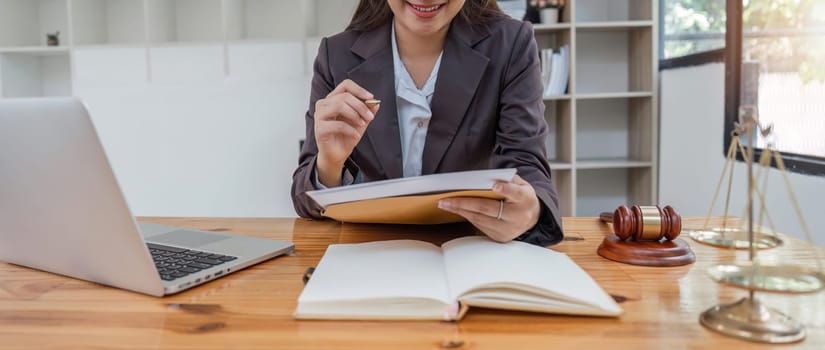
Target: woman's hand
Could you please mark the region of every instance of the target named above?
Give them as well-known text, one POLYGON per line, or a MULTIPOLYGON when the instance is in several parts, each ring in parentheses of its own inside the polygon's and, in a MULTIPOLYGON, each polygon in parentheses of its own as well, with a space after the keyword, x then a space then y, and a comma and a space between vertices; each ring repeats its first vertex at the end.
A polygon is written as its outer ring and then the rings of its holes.
POLYGON ((318 174, 318 180, 327 187, 335 187, 340 185, 343 165, 358 143, 377 112, 378 105, 371 109, 362 101, 374 98, 373 94, 361 87, 351 80, 347 79, 341 83, 324 98, 315 101, 314 130, 318 151, 316 167, 318 174))
POLYGON ((492 239, 499 242, 509 242, 533 227, 538 221, 540 214, 540 204, 532 186, 516 174, 511 182, 498 182, 493 187, 494 191, 504 196, 503 201, 483 198, 455 198, 443 199, 439 201, 439 208, 459 215, 465 218, 476 227, 492 239))

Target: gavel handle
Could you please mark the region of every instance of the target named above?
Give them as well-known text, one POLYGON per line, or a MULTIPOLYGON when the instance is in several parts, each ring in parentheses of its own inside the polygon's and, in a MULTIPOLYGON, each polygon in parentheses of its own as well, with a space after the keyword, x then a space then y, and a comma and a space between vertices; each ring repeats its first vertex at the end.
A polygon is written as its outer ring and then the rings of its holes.
POLYGON ((602 212, 600 215, 601 222, 602 221, 606 223, 612 223, 613 219, 614 213, 606 212, 602 212))

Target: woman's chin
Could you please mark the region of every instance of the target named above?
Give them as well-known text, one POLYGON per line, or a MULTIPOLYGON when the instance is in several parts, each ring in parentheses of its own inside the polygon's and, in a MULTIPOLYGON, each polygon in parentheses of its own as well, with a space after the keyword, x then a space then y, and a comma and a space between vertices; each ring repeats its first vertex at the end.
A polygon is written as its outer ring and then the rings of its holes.
POLYGON ((444 29, 449 26, 449 23, 443 24, 439 22, 429 20, 427 21, 423 21, 416 19, 408 19, 403 23, 409 30, 417 36, 427 36, 434 35, 440 33, 444 29))

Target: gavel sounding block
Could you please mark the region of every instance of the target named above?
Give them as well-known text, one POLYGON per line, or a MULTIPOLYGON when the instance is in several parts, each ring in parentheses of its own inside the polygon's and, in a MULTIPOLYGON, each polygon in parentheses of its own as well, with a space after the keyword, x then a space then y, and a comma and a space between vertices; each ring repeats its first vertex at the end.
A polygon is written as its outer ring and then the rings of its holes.
POLYGON ((680 266, 690 264, 695 261, 695 256, 688 244, 681 239, 657 241, 622 241, 616 234, 611 234, 606 237, 598 248, 597 252, 601 256, 610 260, 633 265, 664 267, 680 266))
POLYGON ((612 222, 614 234, 607 236, 599 247, 597 252, 601 256, 614 261, 635 265, 648 266, 680 266, 695 262, 695 256, 687 243, 678 238, 681 231, 681 217, 670 205, 663 208, 656 206, 634 206, 629 208, 621 205, 614 213, 602 213, 600 217, 605 222, 612 222))

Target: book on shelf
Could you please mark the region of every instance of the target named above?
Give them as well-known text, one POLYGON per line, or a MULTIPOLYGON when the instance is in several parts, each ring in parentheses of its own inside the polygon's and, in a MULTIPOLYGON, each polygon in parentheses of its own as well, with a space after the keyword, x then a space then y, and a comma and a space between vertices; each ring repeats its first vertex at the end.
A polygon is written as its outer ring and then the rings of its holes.
POLYGON ((568 45, 562 45, 558 50, 550 49, 543 49, 541 52, 541 60, 542 82, 544 89, 544 96, 556 96, 565 94, 568 84, 570 72, 570 51, 568 45))
POLYGON ((565 254, 519 241, 497 243, 484 236, 469 236, 448 241, 440 247, 427 242, 412 240, 398 240, 351 244, 330 245, 300 295, 294 315, 297 319, 331 319, 442 320, 460 320, 471 307, 478 307, 558 314, 598 316, 619 316, 623 311, 616 303, 591 277, 565 254))
POLYGON ((438 224, 465 221, 461 216, 440 209, 436 206, 440 199, 454 197, 478 197, 502 200, 503 196, 492 191, 492 186, 498 181, 510 182, 516 173, 516 168, 467 171, 426 175, 370 182, 312 191, 308 191, 307 195, 315 201, 321 208, 322 215, 342 222, 400 224, 438 224))

